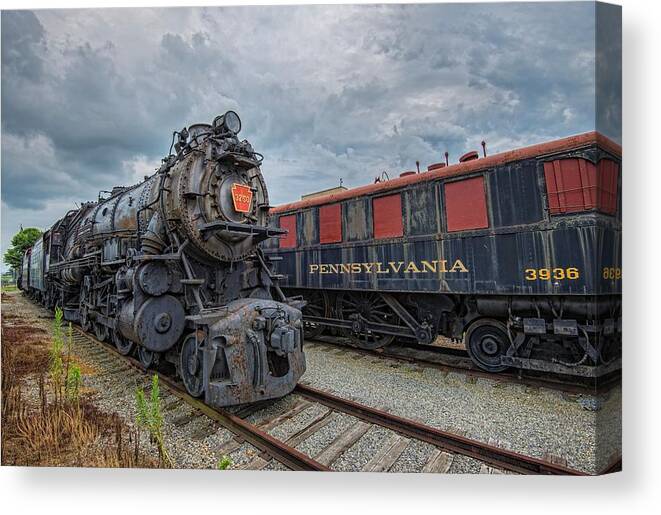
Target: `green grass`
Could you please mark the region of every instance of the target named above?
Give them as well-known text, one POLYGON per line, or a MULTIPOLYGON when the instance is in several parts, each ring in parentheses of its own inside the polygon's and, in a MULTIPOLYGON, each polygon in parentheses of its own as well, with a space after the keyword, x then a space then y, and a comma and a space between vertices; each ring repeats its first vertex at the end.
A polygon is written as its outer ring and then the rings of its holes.
POLYGON ((162 430, 163 428, 163 418, 160 403, 160 395, 158 379, 158 375, 154 374, 152 378, 152 386, 150 398, 148 400, 142 387, 136 388, 136 422, 138 427, 145 429, 149 432, 152 441, 156 446, 158 450, 160 462, 165 466, 169 468, 173 468, 174 464, 166 449, 162 430))
POLYGON ((7 293, 18 291, 16 284, 3 284, 1 287, 1 291, 7 293))

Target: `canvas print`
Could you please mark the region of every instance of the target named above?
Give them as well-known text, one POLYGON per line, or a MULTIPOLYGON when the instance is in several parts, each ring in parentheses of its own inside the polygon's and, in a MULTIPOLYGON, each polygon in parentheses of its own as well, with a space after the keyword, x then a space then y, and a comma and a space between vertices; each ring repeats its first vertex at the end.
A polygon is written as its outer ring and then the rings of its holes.
POLYGON ((598 475, 621 470, 622 262, 621 7, 598 2, 545 2, 44 10, 2 11, 2 466, 189 468, 220 470, 478 474, 598 475))

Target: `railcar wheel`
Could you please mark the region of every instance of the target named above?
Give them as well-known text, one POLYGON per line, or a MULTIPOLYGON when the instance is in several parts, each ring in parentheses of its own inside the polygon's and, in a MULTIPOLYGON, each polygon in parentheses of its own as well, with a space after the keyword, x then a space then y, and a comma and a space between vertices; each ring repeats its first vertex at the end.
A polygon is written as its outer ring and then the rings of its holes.
POLYGON ((477 321, 471 325, 465 335, 464 343, 468 353, 473 362, 480 368, 486 371, 495 373, 503 371, 510 367, 501 364, 501 356, 505 354, 509 346, 509 339, 507 335, 507 329, 505 325, 493 319, 483 319, 477 321))
POLYGON ((134 348, 134 342, 124 337, 117 331, 113 331, 113 341, 119 353, 125 356, 130 355, 134 348))
POLYGON ((202 372, 203 364, 203 357, 201 349, 201 342, 197 341, 195 333, 186 337, 182 345, 180 356, 180 373, 184 384, 189 394, 194 397, 201 397, 204 392, 204 384, 202 372))
MULTIPOLYGON (((352 320, 357 314, 369 322, 392 325, 398 325, 399 319, 378 293, 341 292, 337 298, 337 310, 339 317, 344 320, 352 320)), ((392 343, 396 336, 366 331, 359 332, 351 331, 350 337, 353 345, 363 349, 372 350, 384 347, 392 343)))
POLYGON ((93 324, 95 336, 96 336, 98 340, 102 341, 102 342, 107 340, 108 338, 109 330, 108 332, 108 327, 97 322, 94 322, 93 324))
POLYGON ((303 308, 305 337, 310 339, 314 339, 320 336, 325 330, 325 326, 305 321, 305 316, 324 317, 328 317, 328 297, 324 292, 314 291, 304 295, 307 305, 303 308))
POLYGON ((159 358, 158 354, 147 349, 143 346, 141 344, 138 348, 138 358, 140 362, 145 369, 149 369, 154 367, 158 364, 159 358))

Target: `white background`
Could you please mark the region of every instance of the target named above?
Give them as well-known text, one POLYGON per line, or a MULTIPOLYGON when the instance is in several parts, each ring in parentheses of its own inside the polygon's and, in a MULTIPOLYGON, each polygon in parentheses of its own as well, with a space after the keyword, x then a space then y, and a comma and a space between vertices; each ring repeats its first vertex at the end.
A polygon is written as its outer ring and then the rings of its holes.
MULTIPOLYGON (((648 511, 661 505, 659 469, 659 377, 661 373, 661 314, 658 302, 661 262, 658 256, 660 231, 658 214, 661 209, 661 158, 661 134, 657 129, 659 121, 661 34, 659 1, 623 0, 624 178, 624 290, 625 332, 624 359, 624 473, 601 478, 566 478, 403 475, 124 470, 4 468, 0 470, 0 505, 5 513, 110 513, 157 512, 180 515, 202 511, 218 514, 237 513, 347 513, 352 512, 457 513, 484 511, 491 513, 585 513, 590 512, 628 514, 648 511)), ((59 1, 57 7, 134 6, 133 2, 105 1, 83 2, 59 1)), ((29 1, 0 1, 2 9, 54 7, 50 2, 29 1)), ((140 2, 134 5, 210 5, 248 3, 244 2, 166 1, 140 2)), ((292 1, 255 3, 302 3, 292 1)))

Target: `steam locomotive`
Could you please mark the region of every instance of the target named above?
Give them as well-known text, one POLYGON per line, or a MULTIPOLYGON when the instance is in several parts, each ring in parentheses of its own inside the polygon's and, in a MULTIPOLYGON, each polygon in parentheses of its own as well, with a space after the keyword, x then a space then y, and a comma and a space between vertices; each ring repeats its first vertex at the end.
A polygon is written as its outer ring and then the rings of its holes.
POLYGON ((406 171, 399 177, 352 189, 326 192, 271 209, 273 224, 290 231, 284 238, 263 243, 267 254, 279 257, 274 269, 283 276, 282 287, 289 295, 302 295, 307 302, 303 310, 308 338, 324 333, 347 338, 356 346, 371 349, 389 346, 395 338, 430 346, 439 335, 464 341, 465 348, 477 367, 494 373, 510 367, 595 378, 621 368, 621 147, 594 131, 489 156, 483 143, 483 156, 474 150, 460 157, 458 163, 441 162, 430 165, 427 171, 406 171))
POLYGON ((282 396, 292 391, 305 369, 301 301, 285 297, 259 245, 269 238, 279 237, 287 231, 267 226, 269 206, 267 190, 260 168, 263 157, 246 141, 237 139, 242 124, 237 114, 230 110, 207 124, 196 124, 173 133, 170 150, 156 173, 135 186, 115 188, 63 216, 24 254, 19 287, 49 308, 62 307, 66 319, 80 324, 85 331, 92 331, 100 341, 112 341, 122 355, 136 353, 144 367, 171 364, 190 394, 213 406, 237 405, 282 396))

